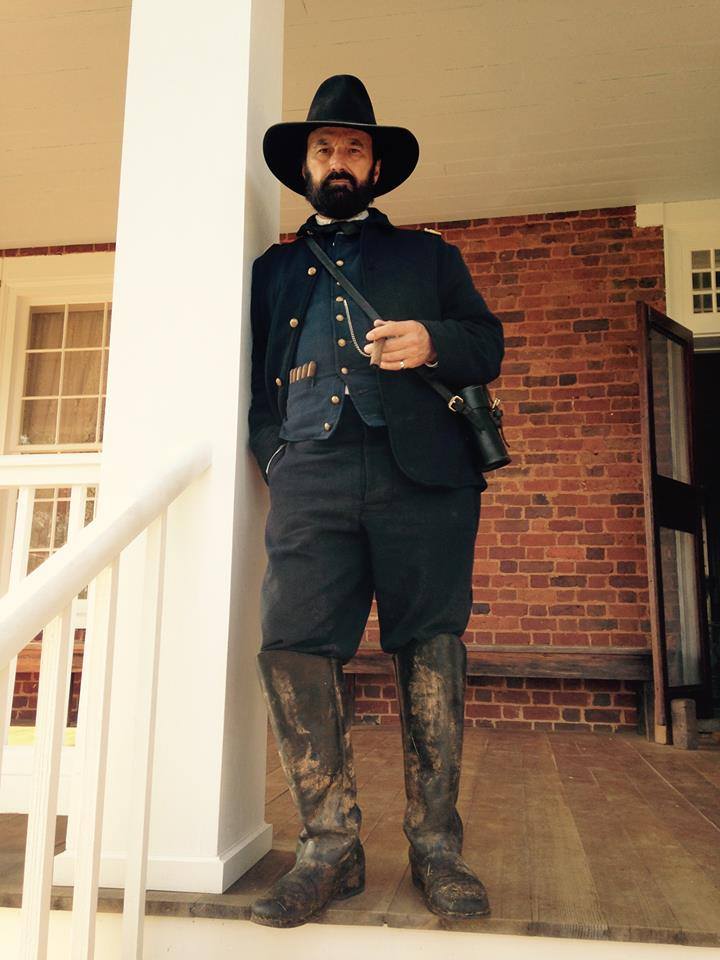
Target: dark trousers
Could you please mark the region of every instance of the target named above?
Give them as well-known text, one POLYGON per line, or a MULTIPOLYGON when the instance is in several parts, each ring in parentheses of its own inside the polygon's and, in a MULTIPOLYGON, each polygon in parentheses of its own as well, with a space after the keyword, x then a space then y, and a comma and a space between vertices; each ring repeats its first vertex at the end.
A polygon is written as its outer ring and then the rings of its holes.
POLYGON ((332 438, 288 443, 269 468, 271 506, 266 529, 268 564, 262 591, 262 650, 290 650, 350 660, 359 646, 374 594, 377 600, 381 647, 391 653, 413 640, 428 639, 442 633, 463 635, 471 612, 474 547, 479 518, 481 494, 477 487, 431 488, 411 482, 394 462, 386 427, 366 427, 348 397, 344 398, 342 418, 332 438))

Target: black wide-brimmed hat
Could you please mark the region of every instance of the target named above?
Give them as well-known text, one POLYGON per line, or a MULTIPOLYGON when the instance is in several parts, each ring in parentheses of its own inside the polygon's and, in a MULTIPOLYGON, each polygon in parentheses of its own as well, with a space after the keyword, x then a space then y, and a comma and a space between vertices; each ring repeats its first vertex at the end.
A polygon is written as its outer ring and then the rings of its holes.
POLYGON ((342 126, 366 131, 372 136, 376 155, 381 157, 381 171, 374 191, 376 196, 390 192, 410 176, 419 160, 419 145, 414 135, 403 127, 377 125, 369 95, 361 80, 351 75, 335 75, 322 82, 313 99, 305 122, 280 122, 268 128, 263 141, 263 153, 269 168, 282 183, 298 194, 305 196, 305 186, 301 170, 306 154, 308 133, 322 126, 342 126))

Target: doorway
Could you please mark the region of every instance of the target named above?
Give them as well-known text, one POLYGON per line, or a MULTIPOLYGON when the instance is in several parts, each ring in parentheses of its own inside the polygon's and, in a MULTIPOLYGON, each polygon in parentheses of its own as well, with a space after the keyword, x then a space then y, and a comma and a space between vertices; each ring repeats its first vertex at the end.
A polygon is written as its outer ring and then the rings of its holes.
POLYGON ((694 400, 696 435, 696 461, 699 483, 703 491, 703 530, 705 545, 705 593, 707 597, 713 716, 720 719, 720 446, 718 439, 719 426, 716 420, 718 413, 718 402, 716 390, 720 381, 720 351, 714 352, 696 352, 694 356, 694 400))

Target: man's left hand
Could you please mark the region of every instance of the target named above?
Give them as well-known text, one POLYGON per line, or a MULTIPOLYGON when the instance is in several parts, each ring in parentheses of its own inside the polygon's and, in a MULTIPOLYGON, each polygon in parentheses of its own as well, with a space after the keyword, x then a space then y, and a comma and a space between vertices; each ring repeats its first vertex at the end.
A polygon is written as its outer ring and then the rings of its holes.
POLYGON ((376 320, 374 329, 365 336, 369 342, 364 349, 366 353, 370 354, 373 341, 385 340, 380 366, 381 369, 397 371, 421 366, 427 363, 433 363, 437 358, 430 335, 424 325, 415 320, 395 321, 376 320))

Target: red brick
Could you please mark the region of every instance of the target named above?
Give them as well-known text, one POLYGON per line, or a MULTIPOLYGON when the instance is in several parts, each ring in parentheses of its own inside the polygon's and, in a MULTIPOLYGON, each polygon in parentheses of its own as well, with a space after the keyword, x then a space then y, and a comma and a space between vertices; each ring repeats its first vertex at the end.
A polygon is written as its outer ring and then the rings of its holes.
POLYGON ((522 712, 523 719, 536 720, 556 720, 560 719, 560 710, 556 707, 526 706, 522 712))
POLYGON ((577 705, 584 706, 590 703, 590 694, 583 691, 560 691, 552 693, 552 697, 553 703, 563 705, 577 705))
POLYGON ((377 700, 357 699, 355 702, 355 711, 357 716, 364 714, 384 714, 389 712, 390 708, 389 701, 383 700, 377 700))
POLYGON ((496 693, 495 698, 498 702, 514 704, 530 704, 530 695, 527 691, 521 690, 512 690, 503 691, 501 690, 496 693))
POLYGON ((466 716, 473 718, 499 718, 501 715, 501 709, 499 705, 495 704, 475 703, 467 704, 466 711, 466 716))

